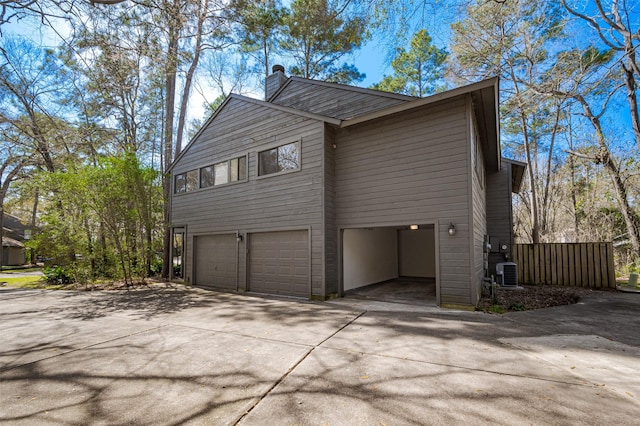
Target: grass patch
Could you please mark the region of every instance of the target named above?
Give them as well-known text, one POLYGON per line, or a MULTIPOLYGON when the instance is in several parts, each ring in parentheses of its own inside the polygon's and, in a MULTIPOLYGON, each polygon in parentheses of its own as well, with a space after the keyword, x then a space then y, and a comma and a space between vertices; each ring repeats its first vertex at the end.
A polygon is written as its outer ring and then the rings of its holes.
POLYGON ((43 268, 37 267, 27 267, 29 268, 21 267, 2 267, 2 273, 10 274, 15 273, 37 272, 41 271, 42 269, 43 268))
POLYGON ((487 311, 488 312, 502 314, 506 312, 506 308, 503 305, 495 304, 490 306, 486 309, 487 311))
POLYGON ((105 279, 97 279, 90 282, 85 282, 81 283, 77 282, 67 284, 57 283, 48 283, 44 276, 30 276, 26 277, 16 277, 0 278, 0 287, 5 286, 5 287, 29 289, 52 290, 90 291, 115 290, 129 290, 141 288, 149 288, 155 284, 155 280, 147 280, 139 279, 128 285, 121 281, 116 281, 105 279))
MULTIPOLYGON (((0 278, 0 283, 6 283, 8 286, 16 288, 28 288, 32 289, 37 288, 45 288, 43 287, 46 283, 41 276, 30 276, 28 277, 18 277, 0 278)), ((52 286, 52 288, 62 287, 60 286, 52 286)))

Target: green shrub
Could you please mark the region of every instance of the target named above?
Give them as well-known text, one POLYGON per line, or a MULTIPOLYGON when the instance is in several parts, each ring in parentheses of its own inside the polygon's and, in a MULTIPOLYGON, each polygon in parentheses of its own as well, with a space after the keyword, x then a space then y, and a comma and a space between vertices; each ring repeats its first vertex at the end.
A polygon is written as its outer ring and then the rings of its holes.
POLYGON ((513 302, 508 306, 508 310, 513 311, 524 311, 526 310, 526 306, 521 302, 513 302))
POLYGON ((159 275, 162 271, 162 267, 163 263, 161 259, 156 258, 152 260, 151 265, 151 273, 154 275, 159 275))
POLYGON ((182 266, 180 265, 174 265, 173 268, 173 276, 177 278, 182 278, 182 266))
POLYGON ((50 284, 54 284, 65 285, 73 283, 75 281, 72 275, 64 267, 60 266, 56 266, 51 268, 44 268, 43 273, 46 281, 50 284))

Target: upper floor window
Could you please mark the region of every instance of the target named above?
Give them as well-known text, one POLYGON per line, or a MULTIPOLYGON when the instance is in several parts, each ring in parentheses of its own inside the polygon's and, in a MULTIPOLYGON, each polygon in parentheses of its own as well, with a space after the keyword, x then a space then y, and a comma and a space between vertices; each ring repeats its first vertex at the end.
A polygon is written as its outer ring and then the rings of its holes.
POLYGON ((300 146, 299 142, 295 142, 259 152, 258 157, 258 175, 260 176, 294 170, 300 169, 300 146))
POLYGON ((228 173, 229 173, 228 161, 218 163, 214 165, 215 184, 218 185, 228 183, 229 179, 228 173))
POLYGON ((247 158, 248 157, 244 156, 229 160, 229 180, 232 182, 246 180, 247 178, 247 158))
POLYGON ((190 191, 194 190, 198 188, 198 174, 197 170, 193 170, 188 172, 182 173, 175 176, 175 192, 178 193, 190 191))
POLYGON ((209 187, 214 185, 215 181, 214 176, 214 166, 210 165, 200 169, 200 184, 201 188, 209 187))
POLYGON ((203 188, 225 184, 231 182, 243 181, 247 179, 247 157, 243 156, 221 162, 194 170, 175 175, 174 188, 174 193, 181 193, 195 190, 199 188, 203 188))
POLYGON ((200 169, 200 187, 203 188, 233 182, 242 181, 247 179, 247 156, 243 156, 217 163, 213 165, 207 166, 200 169))

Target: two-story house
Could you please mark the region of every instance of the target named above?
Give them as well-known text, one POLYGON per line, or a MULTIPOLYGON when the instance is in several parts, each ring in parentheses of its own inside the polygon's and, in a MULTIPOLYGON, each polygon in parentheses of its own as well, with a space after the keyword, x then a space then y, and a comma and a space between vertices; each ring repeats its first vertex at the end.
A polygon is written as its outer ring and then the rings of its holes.
POLYGON ((171 217, 175 260, 182 263, 182 278, 195 285, 227 290, 274 294, 321 300, 343 295, 345 291, 400 277, 428 278, 435 282, 437 303, 446 306, 474 306, 478 301, 483 280, 497 260, 509 258, 513 237, 510 193, 519 189, 525 164, 502 159, 499 137, 498 79, 490 79, 423 98, 418 98, 367 89, 285 76, 283 67, 277 66, 267 80, 266 102, 233 94, 219 107, 180 154, 171 167, 172 181, 171 217))

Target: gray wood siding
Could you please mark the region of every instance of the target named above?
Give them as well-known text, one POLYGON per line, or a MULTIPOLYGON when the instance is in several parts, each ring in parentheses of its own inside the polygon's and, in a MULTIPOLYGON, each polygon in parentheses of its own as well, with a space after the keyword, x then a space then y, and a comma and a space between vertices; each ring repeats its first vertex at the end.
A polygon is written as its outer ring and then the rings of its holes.
POLYGON ((325 199, 324 211, 325 217, 325 231, 324 236, 325 246, 324 250, 325 262, 325 275, 326 291, 327 295, 335 294, 339 293, 338 270, 339 265, 338 252, 338 233, 335 219, 336 215, 335 190, 335 150, 332 145, 335 143, 335 129, 327 125, 326 130, 324 169, 325 177, 324 183, 325 199))
POLYGON ((383 93, 365 93, 338 86, 333 87, 306 81, 293 80, 270 102, 281 105, 312 113, 340 119, 346 119, 395 105, 407 102, 410 98, 406 100, 400 99, 395 96, 390 96, 383 93))
POLYGON ((409 113, 346 129, 336 135, 335 183, 336 223, 341 228, 390 224, 439 223, 435 238, 439 239, 440 299, 443 304, 471 304, 470 287, 471 275, 469 185, 469 131, 467 103, 464 96, 435 104, 409 113), (457 233, 452 238, 446 229, 451 221, 456 225, 457 233))
POLYGON ((494 244, 505 243, 509 245, 509 250, 508 255, 511 256, 511 250, 513 246, 512 205, 511 172, 511 164, 502 160, 501 169, 499 172, 488 173, 487 178, 487 230, 489 235, 494 243, 489 259, 489 269, 490 273, 495 275, 495 263, 506 261, 504 257, 501 253, 495 253, 500 248, 494 244))
MULTIPOLYGON (((193 276, 193 236, 238 231, 242 233, 264 231, 311 228, 312 254, 311 272, 313 294, 324 294, 322 278, 323 268, 323 195, 322 184, 324 177, 322 162, 324 151, 324 123, 237 99, 232 99, 207 128, 203 130, 175 165, 173 175, 248 153, 248 181, 207 188, 172 196, 172 223, 187 225, 187 239, 185 259, 187 281, 193 276), (257 153, 264 149, 293 141, 298 137, 301 141, 301 170, 283 174, 257 178, 257 153)), ((246 289, 246 246, 244 241, 239 248, 239 289, 246 289)))
MULTIPOLYGON (((478 149, 477 161, 481 172, 479 176, 472 164, 470 170, 472 195, 470 199, 473 218, 473 253, 471 291, 471 301, 473 305, 476 305, 481 295, 481 290, 482 280, 484 276, 484 238, 487 233, 486 204, 486 182, 485 163, 482 149, 478 149)), ((481 144, 476 121, 472 118, 470 127, 471 133, 470 155, 474 155, 475 148, 475 144, 481 144)), ((470 104, 469 109, 471 115, 473 110, 470 104)))

